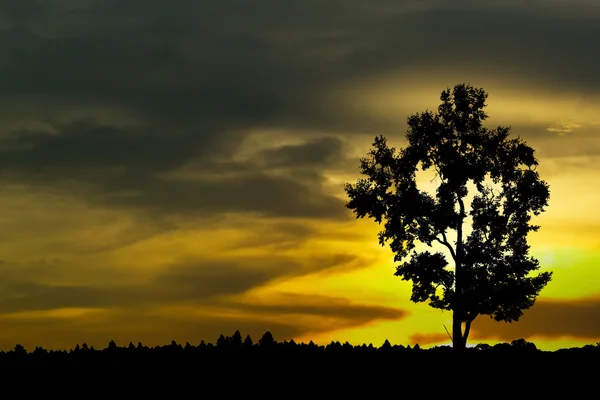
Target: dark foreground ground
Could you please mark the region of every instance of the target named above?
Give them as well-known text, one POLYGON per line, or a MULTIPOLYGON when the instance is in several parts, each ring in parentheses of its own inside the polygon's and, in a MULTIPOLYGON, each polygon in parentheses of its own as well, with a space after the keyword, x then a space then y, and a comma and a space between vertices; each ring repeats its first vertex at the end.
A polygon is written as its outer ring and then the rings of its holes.
POLYGON ((132 368, 191 368, 195 369, 234 366, 248 368, 245 373, 260 373, 260 368, 264 367, 272 373, 296 370, 327 370, 331 372, 362 369, 366 372, 384 368, 408 373, 422 371, 427 367, 435 372, 434 364, 450 372, 462 365, 472 365, 465 373, 473 374, 494 369, 553 371, 560 369, 568 373, 580 369, 594 369, 600 373, 600 343, 579 348, 564 349, 551 352, 538 350, 534 344, 521 339, 493 346, 481 345, 458 353, 450 347, 438 347, 422 350, 419 345, 413 346, 390 345, 387 341, 380 347, 333 342, 325 346, 320 346, 313 343, 277 342, 269 331, 255 344, 249 336, 244 340, 237 331, 232 337, 221 335, 215 344, 202 342, 198 345, 172 343, 164 346, 148 347, 141 343, 120 347, 112 340, 105 349, 96 349, 83 344, 69 350, 48 350, 38 347, 31 352, 19 345, 9 351, 0 351, 0 368, 45 368, 49 367, 88 368, 104 367, 113 369, 132 368))
POLYGON ((256 344, 236 332, 232 337, 220 336, 215 345, 202 342, 198 345, 172 343, 164 346, 148 347, 139 343, 121 347, 111 341, 105 349, 95 349, 84 344, 71 350, 53 351, 37 348, 29 352, 18 344, 13 351, 0 352, 0 366, 5 388, 16 387, 30 397, 95 397, 162 398, 175 399, 192 397, 203 398, 306 398, 310 399, 333 398, 412 398, 435 399, 458 398, 462 399, 531 398, 596 398, 600 384, 600 344, 551 352, 539 351, 534 344, 521 339, 493 346, 481 346, 458 352, 448 346, 422 350, 417 346, 391 346, 387 341, 381 347, 332 343, 326 346, 318 346, 312 343, 276 342, 268 331, 256 344))

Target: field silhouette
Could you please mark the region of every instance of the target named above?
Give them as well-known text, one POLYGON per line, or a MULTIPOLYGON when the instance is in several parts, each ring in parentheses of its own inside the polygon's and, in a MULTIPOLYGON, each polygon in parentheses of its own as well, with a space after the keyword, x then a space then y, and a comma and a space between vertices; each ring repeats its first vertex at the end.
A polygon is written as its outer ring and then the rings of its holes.
POLYGON ((17 344, 13 350, 0 352, 0 368, 68 367, 137 368, 163 368, 167 366, 179 368, 195 368, 204 366, 213 369, 220 365, 255 365, 265 362, 288 370, 307 365, 315 369, 336 367, 336 369, 373 368, 389 365, 397 365, 399 369, 413 370, 435 363, 445 363, 451 360, 459 360, 483 369, 508 363, 514 370, 524 366, 549 371, 569 365, 583 365, 597 359, 600 354, 600 343, 579 348, 562 349, 555 351, 543 351, 536 348, 535 344, 522 339, 514 340, 510 343, 499 343, 495 345, 480 344, 457 353, 451 346, 438 346, 423 350, 418 344, 413 346, 391 345, 387 340, 379 347, 372 344, 353 345, 349 343, 332 342, 327 345, 318 345, 314 343, 297 343, 293 340, 280 342, 268 331, 255 343, 249 335, 243 341, 240 332, 236 331, 232 336, 220 335, 215 344, 202 341, 197 345, 172 342, 162 346, 149 347, 140 343, 136 345, 131 342, 126 346, 119 346, 111 340, 105 349, 97 349, 84 343, 67 350, 47 350, 37 346, 32 352, 17 344))

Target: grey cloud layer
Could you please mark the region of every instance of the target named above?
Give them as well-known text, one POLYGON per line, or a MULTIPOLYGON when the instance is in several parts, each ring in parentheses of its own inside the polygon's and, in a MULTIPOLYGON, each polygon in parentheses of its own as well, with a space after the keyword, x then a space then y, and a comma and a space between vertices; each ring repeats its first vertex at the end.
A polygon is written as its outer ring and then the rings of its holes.
MULTIPOLYGON (((343 217, 341 201, 324 195, 304 181, 308 176, 318 180, 328 161, 339 161, 340 144, 331 138, 302 148, 284 148, 261 156, 272 164, 285 163, 295 174, 284 178, 271 176, 259 167, 241 166, 244 172, 231 179, 179 182, 159 180, 156 175, 198 160, 209 166, 234 154, 248 131, 260 127, 301 128, 320 134, 327 132, 371 132, 386 127, 363 111, 335 101, 333 95, 350 83, 387 74, 439 68, 446 72, 457 68, 476 75, 507 76, 563 90, 598 94, 599 53, 590 51, 600 33, 600 16, 591 12, 592 3, 579 2, 576 8, 560 2, 544 8, 545 12, 513 2, 490 2, 488 6, 466 1, 397 2, 319 1, 243 1, 129 1, 95 0, 76 2, 22 0, 2 5, 3 29, 0 33, 0 99, 7 103, 7 113, 19 106, 19 113, 53 126, 45 132, 17 131, 3 133, 2 167, 15 173, 15 179, 37 182, 67 179, 92 200, 118 207, 140 207, 162 212, 198 213, 228 211, 247 211, 289 216, 343 217), (133 127, 112 128, 113 121, 63 121, 62 111, 100 106, 129 115, 137 121, 133 127)), ((231 169, 240 165, 221 162, 216 168, 231 169)))
MULTIPOLYGON (((592 51, 599 29, 598 18, 582 2, 577 9, 566 3, 546 5, 542 14, 534 3, 531 7, 508 5, 473 6, 474 2, 438 1, 419 7, 412 1, 379 1, 368 5, 355 1, 255 1, 250 8, 243 0, 201 2, 182 0, 168 4, 161 0, 118 2, 96 0, 74 10, 51 13, 60 2, 49 2, 45 7, 19 6, 19 11, 5 12, 15 23, 0 36, 5 55, 1 69, 5 96, 29 93, 52 96, 52 100, 84 103, 95 102, 121 107, 154 120, 185 123, 211 120, 228 127, 270 123, 353 130, 358 120, 350 110, 335 116, 336 105, 328 103, 323 95, 357 79, 423 68, 441 68, 460 67, 472 73, 486 71, 495 75, 517 75, 570 90, 597 91, 599 54, 592 51)), ((42 4, 27 0, 23 4, 42 4)))
MULTIPOLYGON (((321 158, 326 161, 330 154, 339 155, 340 142, 336 139, 324 139, 315 143, 276 150, 266 155, 262 168, 252 162, 244 163, 214 160, 203 149, 202 137, 189 134, 179 136, 166 133, 143 132, 104 126, 88 121, 80 121, 60 129, 57 134, 38 132, 22 132, 6 141, 4 150, 0 151, 0 167, 17 179, 24 179, 38 186, 62 190, 71 195, 83 196, 89 201, 136 210, 146 210, 160 214, 175 213, 192 216, 232 211, 243 212, 258 212, 265 215, 300 217, 343 218, 347 215, 341 200, 319 192, 318 182, 304 183, 292 177, 269 174, 269 168, 278 167, 293 168, 295 164, 321 158), (163 179, 159 174, 179 169, 193 162, 195 171, 200 175, 193 179, 163 179)), ((319 177, 320 171, 318 163, 307 167, 319 177)))
MULTIPOLYGON (((319 257, 304 257, 300 258, 284 256, 256 257, 247 257, 242 260, 237 259, 217 261, 203 259, 184 262, 179 264, 168 266, 161 273, 144 284, 123 286, 116 283, 111 286, 50 284, 48 277, 56 270, 65 275, 65 271, 58 262, 48 265, 39 264, 31 268, 11 264, 2 265, 3 279, 0 283, 0 314, 68 308, 141 308, 157 305, 189 303, 220 305, 224 296, 237 295, 275 280, 331 271, 346 270, 366 266, 365 261, 353 255, 343 254, 332 254, 319 257)), ((54 279, 65 279, 65 276, 55 276, 54 279)))

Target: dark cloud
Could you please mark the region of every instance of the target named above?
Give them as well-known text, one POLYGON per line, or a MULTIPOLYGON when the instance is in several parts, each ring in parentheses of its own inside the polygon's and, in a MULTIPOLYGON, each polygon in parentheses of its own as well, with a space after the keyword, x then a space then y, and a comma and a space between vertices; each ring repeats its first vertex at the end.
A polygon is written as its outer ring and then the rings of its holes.
MULTIPOLYGON (((507 2, 486 5, 464 2, 462 7, 453 1, 446 1, 413 13, 397 14, 393 13, 370 20, 367 24, 373 29, 364 32, 366 40, 345 57, 337 60, 338 68, 350 74, 376 76, 380 73, 412 72, 420 69, 432 73, 437 70, 443 75, 460 77, 465 80, 503 78, 512 81, 520 81, 538 89, 552 88, 561 91, 584 93, 597 96, 599 88, 597 74, 600 57, 597 53, 588 51, 594 46, 594 39, 599 33, 598 22, 600 14, 595 12, 586 15, 586 11, 597 11, 597 7, 591 2, 581 4, 576 9, 567 3, 544 4, 545 13, 539 13, 539 5, 507 2)), ((403 8, 400 1, 397 9, 403 8)))
POLYGON ((342 200, 321 193, 310 187, 286 177, 276 176, 261 172, 252 172, 217 180, 208 177, 191 180, 172 181, 153 179, 122 182, 128 186, 122 188, 124 196, 104 197, 105 203, 134 208, 145 207, 166 212, 193 216, 198 215, 225 212, 243 212, 258 213, 269 216, 330 218, 347 218, 342 200), (131 189, 131 195, 126 194, 131 189))
POLYGON ((39 285, 13 285, 11 293, 4 292, 5 298, 0 304, 3 314, 0 319, 7 328, 0 333, 0 347, 9 348, 19 343, 29 346, 37 345, 70 348, 76 343, 86 343, 104 347, 109 339, 116 340, 118 344, 141 341, 149 345, 166 344, 174 339, 180 342, 189 341, 196 344, 202 339, 213 342, 221 334, 230 334, 237 330, 251 335, 256 342, 267 329, 279 340, 287 340, 310 334, 316 334, 339 329, 362 326, 378 320, 399 320, 408 315, 404 310, 388 307, 352 303, 340 298, 287 294, 273 299, 267 304, 208 299, 195 303, 193 312, 172 311, 165 315, 151 307, 160 304, 163 308, 175 304, 166 301, 168 297, 181 299, 195 290, 195 299, 218 293, 240 291, 264 279, 260 274, 229 270, 229 277, 217 270, 208 270, 197 274, 168 274, 160 279, 166 287, 177 288, 182 292, 177 295, 173 292, 151 293, 128 288, 121 290, 103 290, 77 287, 43 287, 39 285), (99 308, 95 310, 82 311, 82 316, 32 314, 25 316, 6 311, 32 311, 72 308, 76 315, 79 309, 99 308))
POLYGON ((383 307, 352 304, 339 304, 339 299, 324 297, 316 299, 322 304, 316 304, 313 298, 311 307, 302 304, 285 306, 251 307, 240 304, 240 308, 222 308, 223 315, 216 315, 214 309, 207 313, 200 308, 199 312, 191 314, 172 312, 167 315, 145 310, 115 310, 108 312, 85 312, 82 318, 63 316, 29 316, 25 318, 10 316, 0 316, 0 321, 5 327, 0 334, 0 347, 4 349, 13 348, 18 342, 27 348, 41 345, 47 348, 72 348, 78 343, 85 343, 101 348, 106 347, 109 340, 115 340, 118 345, 127 345, 130 341, 136 343, 140 341, 147 345, 165 345, 175 340, 181 343, 189 342, 196 345, 202 340, 214 343, 220 334, 230 335, 238 329, 244 336, 249 334, 256 343, 268 329, 278 341, 288 340, 309 334, 320 333, 341 328, 356 327, 381 319, 398 320, 407 314, 402 310, 383 307), (244 310, 246 316, 227 316, 227 312, 244 310), (294 319, 284 318, 285 313, 303 317, 294 319))
POLYGON ((286 275, 286 265, 280 265, 281 260, 273 261, 266 265, 260 266, 254 265, 251 259, 242 266, 236 262, 228 263, 223 262, 211 263, 203 263, 198 265, 190 264, 173 265, 155 279, 154 286, 159 290, 163 288, 168 291, 167 297, 175 296, 175 300, 204 300, 215 296, 237 294, 243 293, 253 288, 261 286, 277 277, 286 275))
POLYGON ((297 124, 319 129, 335 128, 353 131, 360 120, 368 120, 364 114, 356 118, 357 110, 343 110, 331 102, 327 94, 359 79, 438 66, 442 72, 461 67, 464 75, 486 71, 494 76, 521 77, 543 87, 550 84, 569 90, 597 91, 598 55, 593 50, 599 27, 597 15, 586 11, 594 4, 579 3, 576 9, 565 3, 546 4, 541 14, 537 6, 524 6, 516 2, 490 3, 488 7, 472 2, 438 1, 419 6, 413 1, 379 1, 373 5, 355 1, 257 1, 250 7, 243 1, 179 1, 177 6, 167 6, 161 1, 131 0, 126 6, 119 2, 91 0, 85 8, 59 10, 59 2, 42 7, 19 6, 20 12, 7 12, 9 20, 13 16, 13 27, 2 34, 5 53, 2 75, 5 96, 27 93, 52 96, 55 101, 108 104, 125 109, 155 121, 167 121, 171 124, 216 121, 226 126, 254 126, 258 124, 297 124))
POLYGON ((139 340, 146 345, 153 346, 170 344, 173 339, 184 345, 187 341, 196 346, 202 341, 215 343, 220 334, 230 335, 239 329, 244 336, 249 334, 256 343, 268 329, 278 341, 300 336, 306 328, 301 325, 281 323, 269 320, 229 318, 225 316, 209 315, 164 315, 138 311, 116 311, 108 313, 85 313, 80 317, 30 316, 26 318, 0 317, 1 321, 5 327, 0 334, 0 348, 7 350, 13 348, 18 343, 23 345, 30 351, 37 346, 53 349, 71 349, 76 345, 85 343, 100 349, 107 347, 109 341, 113 340, 120 346, 125 346, 130 342, 137 344, 139 340))
POLYGON ((283 250, 296 248, 314 236, 316 232, 314 228, 307 225, 295 222, 276 222, 263 225, 255 224, 249 229, 249 233, 240 239, 228 243, 226 247, 232 250, 237 250, 249 248, 254 248, 278 250, 283 250))
POLYGON ((326 296, 308 295, 304 295, 292 293, 283 293, 268 304, 234 303, 233 304, 243 310, 250 311, 259 311, 260 313, 290 315, 317 315, 327 317, 333 317, 351 320, 362 324, 377 319, 400 319, 409 315, 406 311, 390 307, 355 304, 351 303, 345 299, 326 296))
POLYGON ((543 87, 559 85, 561 90, 598 93, 599 52, 592 52, 600 24, 593 14, 585 12, 588 3, 578 3, 577 13, 562 3, 544 7, 545 13, 530 5, 490 2, 487 7, 473 2, 437 1, 419 3, 412 1, 380 1, 373 5, 355 1, 255 1, 250 8, 245 1, 179 1, 176 6, 159 1, 87 1, 85 5, 69 2, 24 0, 3 5, 4 27, 0 32, 0 74, 1 100, 7 103, 6 119, 18 113, 54 126, 52 132, 13 131, 8 143, 3 143, 2 168, 18 172, 20 180, 55 181, 58 177, 74 179, 78 190, 105 204, 185 213, 230 211, 253 212, 300 217, 341 216, 342 202, 298 181, 319 181, 319 168, 341 162, 342 143, 333 138, 320 139, 301 146, 270 150, 256 157, 263 161, 292 169, 289 178, 274 177, 255 167, 215 161, 233 156, 246 135, 255 128, 270 127, 301 129, 310 132, 371 132, 385 128, 381 122, 353 105, 352 96, 361 97, 360 91, 348 93, 349 99, 340 100, 345 88, 383 76, 439 67, 443 71, 461 70, 461 76, 487 74, 494 78, 504 75, 543 87), (243 167, 248 172, 229 179, 180 182, 159 180, 155 175, 177 169, 195 160, 217 168, 243 167), (72 109, 84 114, 97 107, 118 111, 136 121, 130 128, 116 128, 111 121, 72 121, 61 113, 72 109))
POLYGON ((308 140, 304 143, 289 145, 266 149, 259 152, 255 157, 257 164, 266 170, 284 172, 288 176, 314 189, 321 191, 324 176, 324 172, 333 172, 348 169, 346 167, 357 160, 348 160, 346 143, 338 137, 326 136, 308 140))
POLYGON ((91 308, 123 306, 137 301, 139 297, 139 291, 125 290, 108 290, 100 288, 77 286, 57 286, 18 282, 4 285, 3 295, 0 301, 0 313, 9 313, 29 311, 50 310, 64 308, 70 308, 87 307, 91 308))
POLYGON ((260 158, 262 163, 270 167, 300 168, 304 167, 308 167, 312 168, 316 167, 335 166, 344 159, 344 144, 339 138, 333 137, 324 137, 322 138, 314 139, 304 144, 296 145, 287 145, 272 149, 265 150, 260 153, 260 158))
POLYGON ((0 313, 9 313, 70 308, 135 308, 169 304, 189 303, 206 304, 209 300, 218 305, 221 297, 244 293, 274 280, 361 267, 366 264, 355 256, 344 254, 333 254, 316 257, 306 257, 298 258, 282 256, 258 257, 247 257, 243 260, 222 261, 196 260, 169 266, 161 273, 149 282, 135 286, 127 285, 96 286, 86 285, 63 285, 46 283, 47 279, 36 283, 36 278, 43 278, 48 275, 53 266, 43 266, 38 262, 34 268, 43 273, 32 276, 27 275, 32 269, 26 270, 14 277, 8 277, 0 283, 0 313))
POLYGON ((539 300, 531 309, 526 311, 519 322, 510 323, 498 323, 487 317, 478 317, 473 324, 472 339, 495 339, 503 341, 510 341, 520 338, 530 339, 539 338, 549 339, 574 338, 585 340, 600 340, 600 298, 590 298, 557 301, 539 300))
MULTIPOLYGON (((537 339, 555 340, 568 338, 585 341, 600 341, 600 298, 586 298, 584 299, 560 300, 538 300, 532 308, 525 311, 520 321, 511 323, 497 322, 486 316, 479 316, 473 323, 469 340, 475 343, 480 340, 497 340, 503 342, 510 342, 516 339, 522 338, 533 341, 537 339)), ((446 333, 416 333, 410 336, 410 341, 421 345, 447 343, 452 341, 446 333)))
POLYGON ((242 259, 226 260, 215 262, 201 260, 182 263, 167 268, 163 273, 156 277, 153 286, 163 288, 172 288, 177 296, 187 297, 200 300, 219 295, 238 294, 259 286, 274 280, 320 273, 364 267, 365 263, 363 259, 355 255, 340 253, 326 253, 318 256, 302 255, 297 257, 272 254, 268 256, 247 256, 242 259))
MULTIPOLYGON (((211 142, 193 134, 172 135, 159 133, 143 133, 99 125, 91 121, 80 121, 62 128, 57 134, 37 132, 24 132, 7 140, 1 155, 0 165, 17 179, 24 179, 36 185, 36 189, 57 190, 105 205, 152 211, 161 214, 201 215, 225 212, 252 212, 269 215, 297 217, 342 218, 347 216, 341 200, 320 192, 319 188, 298 181, 290 177, 272 175, 253 164, 241 164, 234 162, 216 161, 206 154, 203 146, 211 142), (159 174, 179 169, 198 158, 202 161, 196 167, 196 172, 203 174, 193 179, 171 179, 160 177, 159 174)), ((283 149, 282 154, 290 151, 298 157, 303 151, 301 145, 298 150, 283 149)))

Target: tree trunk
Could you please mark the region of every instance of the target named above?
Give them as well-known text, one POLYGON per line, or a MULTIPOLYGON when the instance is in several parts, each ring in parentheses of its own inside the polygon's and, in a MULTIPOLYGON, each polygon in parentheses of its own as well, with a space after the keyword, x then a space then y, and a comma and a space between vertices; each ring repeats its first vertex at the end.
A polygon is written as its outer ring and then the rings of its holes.
POLYGON ((463 338, 462 331, 462 323, 464 311, 462 287, 462 253, 463 237, 462 226, 465 216, 465 208, 464 203, 460 197, 458 197, 459 213, 461 219, 457 226, 457 236, 455 258, 455 286, 453 316, 453 348, 459 351, 464 349, 466 346, 466 338, 463 338))
POLYGON ((452 331, 453 348, 456 350, 463 350, 466 346, 466 341, 463 337, 462 330, 462 324, 459 311, 455 309, 453 313, 453 333, 452 331))
POLYGON ((463 340, 465 344, 465 348, 469 336, 471 325, 474 319, 477 315, 477 314, 473 315, 470 315, 468 320, 466 321, 464 334, 463 335, 463 340))

